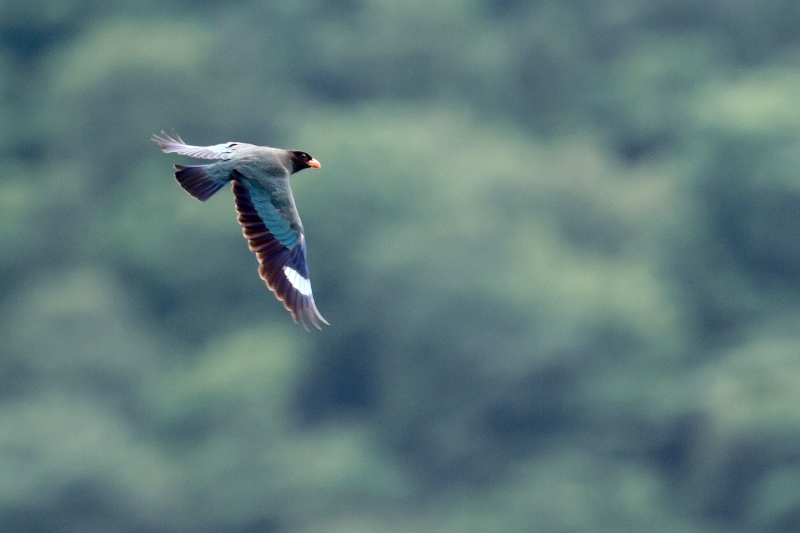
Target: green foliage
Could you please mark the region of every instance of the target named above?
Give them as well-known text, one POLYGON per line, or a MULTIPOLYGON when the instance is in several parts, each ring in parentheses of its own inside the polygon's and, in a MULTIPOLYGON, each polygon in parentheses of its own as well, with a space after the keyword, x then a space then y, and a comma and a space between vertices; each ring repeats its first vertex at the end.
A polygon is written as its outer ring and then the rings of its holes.
POLYGON ((577 532, 796 531, 800 526, 798 501, 800 217, 797 9, 792 2, 575 2, 491 0, 396 3, 383 0, 100 3, 74 0, 0 5, 0 340, 0 520, 4 531, 325 531, 573 531, 577 532), (324 165, 293 177, 293 189, 307 232, 310 266, 318 307, 333 326, 310 334, 297 327, 259 279, 226 190, 202 205, 181 191, 170 176, 173 161, 148 141, 150 134, 175 128, 192 144, 240 141, 307 150, 324 165))

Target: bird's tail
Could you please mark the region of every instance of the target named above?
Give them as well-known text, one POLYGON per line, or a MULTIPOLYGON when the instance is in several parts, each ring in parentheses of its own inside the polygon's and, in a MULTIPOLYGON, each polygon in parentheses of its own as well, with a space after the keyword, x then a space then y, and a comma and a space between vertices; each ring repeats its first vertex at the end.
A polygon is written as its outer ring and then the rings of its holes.
POLYGON ((177 170, 175 174, 176 179, 183 189, 187 191, 192 196, 201 202, 205 202, 225 184, 226 180, 221 181, 213 177, 207 170, 210 165, 206 165, 188 166, 176 164, 175 167, 177 170))

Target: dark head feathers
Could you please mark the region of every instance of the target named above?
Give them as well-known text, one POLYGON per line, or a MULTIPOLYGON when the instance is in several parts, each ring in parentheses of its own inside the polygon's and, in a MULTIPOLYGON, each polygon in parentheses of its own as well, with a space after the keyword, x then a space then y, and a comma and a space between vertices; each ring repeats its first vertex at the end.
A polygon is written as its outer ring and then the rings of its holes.
POLYGON ((289 151, 290 160, 292 165, 291 174, 307 168, 320 168, 321 166, 319 162, 306 152, 294 150, 296 151, 289 151))

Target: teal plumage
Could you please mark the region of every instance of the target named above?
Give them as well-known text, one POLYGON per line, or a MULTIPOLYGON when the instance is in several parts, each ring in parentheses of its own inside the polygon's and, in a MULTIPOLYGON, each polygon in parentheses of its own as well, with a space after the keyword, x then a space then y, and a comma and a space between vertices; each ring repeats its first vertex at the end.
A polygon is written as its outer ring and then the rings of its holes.
POLYGON ((290 312, 295 322, 300 322, 307 330, 309 323, 321 330, 321 323, 328 324, 317 309, 312 294, 308 271, 304 230, 295 205, 289 182, 289 175, 306 168, 320 168, 320 164, 307 153, 234 142, 209 146, 189 146, 175 133, 171 136, 162 131, 160 136, 155 134, 152 139, 166 153, 175 153, 217 161, 203 165, 176 165, 176 179, 183 189, 200 201, 205 201, 227 183, 231 182, 239 221, 250 247, 260 262, 259 273, 267 285, 290 312))

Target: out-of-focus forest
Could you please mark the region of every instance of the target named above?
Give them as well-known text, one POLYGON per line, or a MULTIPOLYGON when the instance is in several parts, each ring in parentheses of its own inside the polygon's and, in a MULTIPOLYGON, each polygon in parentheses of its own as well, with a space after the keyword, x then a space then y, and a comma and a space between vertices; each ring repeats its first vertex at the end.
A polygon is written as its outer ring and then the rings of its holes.
POLYGON ((800 532, 800 3, 783 0, 494 0, 399 2, 390 0, 198 1, 32 0, 0 3, 0 523, 3 532, 461 533, 800 532), (306 333, 265 287, 238 225, 228 189, 201 205, 176 185, 171 164, 191 160, 162 154, 149 136, 174 127, 190 145, 235 141, 306 150, 324 165, 291 178, 306 232, 316 304, 332 326, 306 333))

